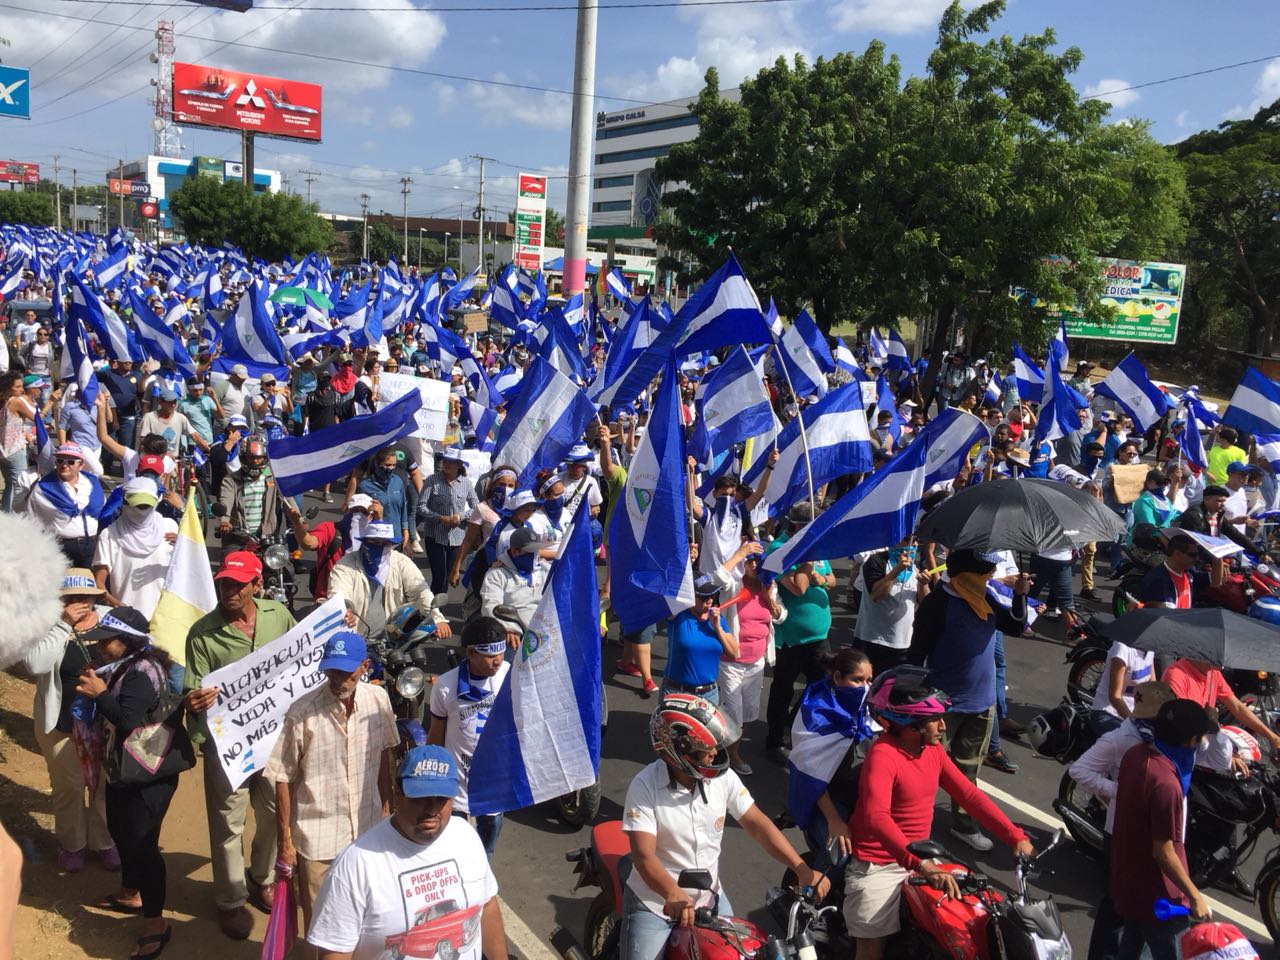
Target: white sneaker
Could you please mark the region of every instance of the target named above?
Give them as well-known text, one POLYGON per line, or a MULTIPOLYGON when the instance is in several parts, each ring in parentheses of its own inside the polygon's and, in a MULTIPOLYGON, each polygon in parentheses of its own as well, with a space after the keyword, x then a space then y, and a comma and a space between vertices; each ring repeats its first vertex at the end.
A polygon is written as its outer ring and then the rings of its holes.
POLYGON ((424 552, 424 548, 421 539, 416 536, 412 538, 411 545, 416 554, 421 554, 424 552))
POLYGON ((992 840, 980 831, 968 833, 952 828, 950 832, 952 836, 961 841, 976 851, 985 852, 992 850, 994 845, 992 840))

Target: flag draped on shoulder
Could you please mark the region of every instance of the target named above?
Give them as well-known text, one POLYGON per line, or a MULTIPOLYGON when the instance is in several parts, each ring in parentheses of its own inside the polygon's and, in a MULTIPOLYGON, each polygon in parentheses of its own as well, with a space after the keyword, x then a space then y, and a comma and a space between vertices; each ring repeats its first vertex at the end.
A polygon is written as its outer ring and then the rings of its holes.
POLYGON ((509 464, 519 472, 518 488, 529 487, 539 469, 555 467, 574 444, 578 442, 596 411, 580 388, 540 357, 535 357, 527 368, 519 385, 511 397, 495 444, 494 463, 509 464))
POLYGON ((479 736, 468 774, 468 804, 471 814, 482 815, 521 809, 589 786, 597 781, 600 751, 601 709, 601 648, 599 636, 599 600, 589 523, 574 522, 548 575, 544 592, 515 652, 511 668, 479 736))
POLYGON ((674 356, 669 355, 647 426, 628 469, 622 503, 613 509, 609 527, 611 603, 626 633, 635 633, 692 606, 694 599, 692 570, 689 557, 688 511, 685 493, 685 457, 677 367, 674 356))
POLYGON ((1133 420, 1139 431, 1144 433, 1161 420, 1169 408, 1168 396, 1149 380, 1145 366, 1131 352, 1114 367, 1102 381, 1095 385, 1094 391, 1117 402, 1133 420))
POLYGON ((185 648, 188 632, 194 623, 216 607, 217 597, 204 540, 204 519, 193 488, 188 495, 162 592, 151 618, 150 631, 156 643, 180 664, 185 664, 185 648))
POLYGON ((1280 432, 1280 383, 1270 379, 1253 367, 1249 367, 1233 395, 1228 408, 1222 417, 1222 423, 1250 434, 1272 434, 1280 432))
POLYGON ((810 684, 804 692, 792 725, 792 749, 788 758, 787 811, 800 827, 807 830, 821 796, 827 789, 852 746, 873 737, 873 731, 868 718, 865 701, 869 686, 839 687, 824 679, 810 684))
POLYGON ((395 401, 368 415, 358 416, 322 430, 299 437, 285 436, 270 440, 268 449, 272 472, 282 496, 295 496, 339 478, 376 451, 416 430, 415 416, 423 404, 420 391, 411 390, 395 401))

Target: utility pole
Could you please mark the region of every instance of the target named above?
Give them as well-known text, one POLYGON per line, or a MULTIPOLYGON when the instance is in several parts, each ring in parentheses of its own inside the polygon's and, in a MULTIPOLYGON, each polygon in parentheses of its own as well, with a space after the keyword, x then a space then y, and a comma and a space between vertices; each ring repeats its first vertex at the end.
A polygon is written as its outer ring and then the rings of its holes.
POLYGON ((286 173, 281 175, 282 190, 285 194, 289 194, 289 188, 291 180, 286 173))
MULTIPOLYGON (((123 230, 124 224, 124 194, 120 193, 118 203, 119 225, 123 230)), ((124 168, 123 159, 118 162, 119 180, 124 181, 124 168)))
POLYGON ((578 0, 577 34, 576 38, 568 187, 565 224, 566 235, 564 252, 563 295, 568 298, 584 290, 585 280, 590 174, 592 162, 593 116, 598 0, 578 0))
POLYGON ((407 266, 408 258, 407 231, 407 199, 410 192, 409 186, 414 182, 411 177, 402 177, 400 179, 403 202, 402 216, 403 224, 403 248, 402 263, 407 266))
MULTIPOLYGON (((477 159, 479 163, 479 180, 478 203, 476 210, 476 215, 478 223, 477 236, 477 269, 483 269, 484 261, 484 165, 486 161, 491 161, 495 159, 478 155, 472 155, 472 159, 477 159)), ((460 251, 460 270, 462 269, 460 251)))
POLYGON ((362 259, 367 260, 368 254, 368 203, 370 198, 367 193, 362 193, 360 196, 362 211, 362 259))
POLYGON ((77 218, 76 209, 78 202, 77 170, 73 167, 72 174, 72 197, 71 224, 73 232, 77 229, 77 218))
POLYGON ((307 195, 306 197, 308 206, 310 206, 312 194, 311 187, 312 183, 321 176, 321 172, 309 170, 301 170, 297 173, 306 175, 304 178, 307 185, 307 195))
POLYGON ((60 232, 62 228, 62 222, 60 196, 59 165, 60 156, 55 154, 53 158, 55 193, 56 227, 60 232))

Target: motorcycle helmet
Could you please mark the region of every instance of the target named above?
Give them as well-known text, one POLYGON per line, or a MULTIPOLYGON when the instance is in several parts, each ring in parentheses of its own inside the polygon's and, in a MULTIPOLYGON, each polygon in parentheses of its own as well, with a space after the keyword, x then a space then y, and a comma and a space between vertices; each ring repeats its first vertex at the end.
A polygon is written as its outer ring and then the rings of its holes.
POLYGON ((266 441, 261 435, 254 435, 244 442, 240 452, 240 459, 243 473, 248 480, 256 480, 262 473, 268 462, 268 449, 266 441))
POLYGON ((1260 956, 1245 935, 1234 924, 1218 922, 1207 922, 1193 925, 1179 936, 1179 956, 1186 960, 1256 960, 1260 956))
POLYGON ((1263 755, 1259 744, 1254 736, 1238 726, 1228 725, 1221 725, 1221 732, 1233 745, 1235 754, 1251 764, 1261 762, 1263 755))
POLYGON ((1065 701, 1057 707, 1034 718, 1028 726, 1027 736, 1036 753, 1047 758, 1059 759, 1067 755, 1073 744, 1077 726, 1086 720, 1088 712, 1086 708, 1065 701))
POLYGON ((1272 625, 1280 626, 1280 598, 1269 596, 1257 598, 1248 608, 1247 615, 1252 618, 1261 620, 1272 625))
POLYGON ((663 697, 650 722, 651 741, 658 755, 679 770, 696 780, 709 780, 720 776, 730 765, 726 747, 741 738, 737 726, 706 700, 691 694, 672 693, 663 697), (704 762, 701 756, 708 753, 715 754, 710 762, 704 762))
POLYGON ((388 618, 384 629, 388 641, 394 646, 399 646, 411 637, 415 641, 431 636, 435 633, 435 624, 429 620, 412 604, 406 604, 397 608, 388 618))
POLYGON ((901 726, 907 726, 944 714, 950 705, 949 697, 930 683, 928 671, 922 667, 907 664, 886 670, 876 677, 871 686, 867 699, 873 713, 901 726))

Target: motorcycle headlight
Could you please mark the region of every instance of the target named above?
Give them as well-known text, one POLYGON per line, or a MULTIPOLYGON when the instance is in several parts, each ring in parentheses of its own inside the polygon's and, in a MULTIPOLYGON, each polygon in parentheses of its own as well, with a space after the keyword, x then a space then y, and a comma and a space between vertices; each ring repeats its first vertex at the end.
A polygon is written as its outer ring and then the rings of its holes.
POLYGON ((395 684, 396 691, 402 698, 413 699, 421 693, 426 683, 426 674, 421 668, 411 666, 404 669, 397 678, 395 684))
POLYGON ((266 566, 274 571, 282 568, 289 562, 289 552, 287 547, 282 544, 274 544, 265 550, 263 559, 266 566))

